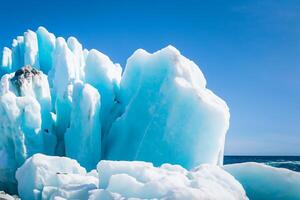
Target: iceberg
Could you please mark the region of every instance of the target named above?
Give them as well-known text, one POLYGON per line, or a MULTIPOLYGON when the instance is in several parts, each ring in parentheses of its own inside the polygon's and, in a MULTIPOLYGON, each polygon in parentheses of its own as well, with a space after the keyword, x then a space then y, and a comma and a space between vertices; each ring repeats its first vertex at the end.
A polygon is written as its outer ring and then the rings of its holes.
MULTIPOLYGON (((229 110, 225 102, 207 88, 204 76, 197 65, 180 54, 178 50, 170 46, 152 54, 140 49, 135 52, 128 60, 123 76, 121 66, 112 62, 109 57, 94 49, 90 50, 84 49, 75 37, 70 37, 66 40, 49 32, 41 26, 36 32, 29 30, 14 40, 11 49, 5 47, 1 56, 0 71, 3 75, 1 79, 2 84, 0 88, 3 104, 7 105, 3 111, 9 113, 18 111, 20 115, 17 121, 7 117, 16 129, 21 129, 17 137, 25 138, 21 149, 16 151, 10 143, 18 141, 12 137, 16 131, 6 130, 5 139, 1 140, 2 145, 0 149, 4 152, 18 152, 24 151, 21 156, 17 156, 17 165, 8 169, 15 169, 34 153, 44 153, 50 155, 67 156, 78 160, 80 164, 88 169, 95 168, 98 161, 102 159, 123 160, 137 160, 153 162, 157 166, 167 162, 173 164, 179 164, 190 169, 200 164, 205 163, 222 165, 225 137, 229 124, 229 110), (22 115, 23 108, 28 106, 26 115, 22 115), (27 69, 31 73, 29 77, 24 77, 27 69), (15 78, 20 72, 22 80, 15 78), (30 142, 24 142, 30 134, 30 142), (15 103, 6 101, 11 101, 16 98, 15 103), (27 99, 19 103, 20 99, 27 99), (20 81, 22 88, 18 86, 20 81)), ((10 160, 16 156, 11 153, 7 156, 10 160)), ((4 116, 1 120, 7 120, 4 116)))
POLYGON ((300 173, 292 171, 287 169, 279 168, 272 167, 264 164, 251 162, 247 163, 224 165, 225 170, 235 177, 243 186, 249 199, 254 200, 263 200, 267 199, 278 200, 293 200, 300 199, 300 190, 299 192, 300 184, 300 173))
POLYGON ((221 199, 246 200, 248 199, 242 186, 228 173, 218 166, 206 164, 200 166, 190 171, 187 170, 178 165, 164 164, 160 167, 155 167, 150 163, 138 161, 100 161, 97 167, 97 172, 93 170, 89 173, 74 160, 64 157, 48 156, 40 154, 36 154, 27 160, 17 171, 16 175, 18 182, 18 188, 21 199, 28 200, 55 199, 88 199, 92 200, 113 199, 175 199, 173 200, 194 199, 221 199))
POLYGON ((109 57, 94 49, 86 50, 75 37, 65 39, 48 32, 45 28, 41 27, 35 32, 30 30, 13 40, 11 48, 4 47, 0 57, 0 189, 13 194, 18 193, 23 200, 57 199, 88 199, 92 200, 107 199, 245 199, 300 199, 299 186, 300 177, 299 173, 283 169, 278 169, 255 163, 234 164, 223 166, 224 146, 226 134, 229 127, 230 112, 227 103, 207 88, 205 78, 199 67, 192 61, 182 55, 175 47, 169 46, 153 53, 139 49, 128 59, 124 72, 120 65, 111 61, 109 57))

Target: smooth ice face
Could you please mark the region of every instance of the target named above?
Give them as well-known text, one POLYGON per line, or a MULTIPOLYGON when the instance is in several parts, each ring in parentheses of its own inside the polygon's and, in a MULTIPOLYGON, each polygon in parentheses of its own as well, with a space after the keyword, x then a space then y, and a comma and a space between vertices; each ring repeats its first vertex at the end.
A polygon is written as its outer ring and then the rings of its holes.
MULTIPOLYGON (((121 196, 126 199, 130 198, 147 199, 229 199, 248 199, 241 185, 230 175, 217 166, 209 165, 205 164, 198 167, 191 171, 188 171, 177 165, 164 164, 160 167, 153 167, 152 163, 133 161, 101 161, 97 167, 98 170, 100 183, 99 188, 109 191, 111 196, 121 196)), ((109 196, 108 192, 99 191, 99 196, 104 195, 109 196)), ((91 198, 94 199, 101 199, 100 197, 98 198, 91 198)))
POLYGON ((180 164, 185 167, 191 168, 201 163, 219 164, 223 164, 223 155, 225 136, 227 130, 229 126, 229 111, 226 103, 206 88, 206 80, 197 65, 180 54, 180 52, 173 47, 170 46, 153 54, 150 54, 143 50, 137 50, 128 60, 120 85, 120 103, 124 113, 113 123, 112 127, 105 143, 106 146, 105 159, 120 160, 139 160, 150 161, 157 165, 167 162, 175 164, 180 164))
MULTIPOLYGON (((0 171, 0 183, 6 182, 8 183, 14 183, 14 172, 27 158, 36 153, 41 152, 53 155, 54 153, 56 142, 56 137, 53 131, 53 122, 51 116, 51 100, 47 77, 41 72, 33 68, 26 66, 14 73, 8 74, 1 78, 0 93, 0 134, 0 150, 1 154, 0 171)), ((4 189, 6 184, 3 184, 4 189)))
POLYGON ((16 178, 18 182, 18 188, 19 194, 22 200, 43 200, 54 199, 55 196, 62 197, 66 199, 88 199, 88 190, 96 189, 98 185, 98 180, 96 176, 92 174, 86 173, 86 170, 82 167, 76 161, 65 157, 47 156, 40 154, 36 154, 25 162, 23 166, 18 169, 16 173, 16 178))
POLYGON ((65 135, 65 144, 66 156, 77 160, 84 167, 89 170, 93 169, 101 159, 101 133, 100 110, 101 107, 100 102, 100 97, 99 93, 95 88, 88 84, 77 83, 74 87, 73 96, 73 104, 71 116, 71 120, 70 127, 67 131, 65 135))
POLYGON ((246 192, 248 197, 252 200, 263 200, 267 199, 278 200, 291 200, 300 199, 300 173, 286 169, 280 168, 276 168, 268 166, 263 164, 255 163, 241 163, 239 164, 232 164, 224 166, 225 170, 235 177, 243 186, 246 192))

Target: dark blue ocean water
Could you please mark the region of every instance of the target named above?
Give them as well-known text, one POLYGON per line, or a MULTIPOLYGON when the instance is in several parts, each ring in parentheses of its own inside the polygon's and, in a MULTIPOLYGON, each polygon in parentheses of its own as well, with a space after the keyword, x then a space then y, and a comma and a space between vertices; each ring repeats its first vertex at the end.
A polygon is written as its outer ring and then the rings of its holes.
POLYGON ((266 164, 274 167, 285 168, 299 172, 300 172, 300 156, 224 156, 224 164, 229 164, 247 162, 255 162, 264 163, 266 164))

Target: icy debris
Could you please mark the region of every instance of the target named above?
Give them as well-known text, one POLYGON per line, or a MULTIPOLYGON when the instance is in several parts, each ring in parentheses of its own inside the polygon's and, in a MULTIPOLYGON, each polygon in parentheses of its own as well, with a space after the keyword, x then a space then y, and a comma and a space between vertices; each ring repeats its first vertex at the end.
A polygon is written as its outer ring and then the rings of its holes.
POLYGON ((267 199, 278 200, 293 200, 300 199, 300 173, 292 171, 287 169, 271 167, 264 164, 251 162, 247 163, 243 163, 226 165, 224 166, 225 170, 235 177, 243 186, 250 200, 263 200, 267 199))
POLYGON ((193 170, 188 171, 177 165, 165 164, 158 168, 153 166, 151 163, 132 161, 101 161, 97 167, 99 175, 100 187, 112 193, 110 195, 118 194, 127 199, 131 198, 144 199, 248 199, 241 185, 230 175, 217 166, 205 164, 198 167, 193 170))
POLYGON ((220 168, 221 167, 205 164, 198 167, 193 170, 188 171, 181 167, 176 165, 165 164, 158 168, 149 163, 134 161, 100 161, 97 168, 99 175, 99 179, 94 176, 98 174, 94 171, 88 173, 74 160, 68 158, 60 157, 47 156, 40 154, 36 154, 25 162, 23 166, 18 169, 16 175, 20 197, 24 200, 73 199, 84 199, 95 200, 112 199, 116 200, 135 199, 166 199, 183 200, 187 199, 192 200, 210 199, 243 200, 248 200, 242 187, 231 175, 220 168))
POLYGON ((48 156, 40 154, 36 154, 25 162, 23 166, 18 169, 16 173, 16 178, 18 181, 18 189, 20 197, 24 200, 30 200, 51 199, 56 196, 59 196, 68 199, 87 199, 88 191, 94 189, 98 188, 98 179, 94 176, 87 174, 85 169, 79 165, 77 161, 64 157, 48 156))

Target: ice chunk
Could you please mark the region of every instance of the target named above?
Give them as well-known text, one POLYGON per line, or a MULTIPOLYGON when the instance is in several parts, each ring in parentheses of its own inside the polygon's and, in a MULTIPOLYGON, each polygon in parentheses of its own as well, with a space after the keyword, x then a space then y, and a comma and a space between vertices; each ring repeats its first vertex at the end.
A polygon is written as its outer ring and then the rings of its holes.
POLYGON ((77 80, 84 80, 84 72, 85 60, 82 48, 82 46, 75 37, 69 37, 67 41, 67 44, 69 48, 73 53, 74 57, 74 64, 76 64, 72 67, 75 68, 75 75, 77 80))
POLYGON ((286 169, 280 168, 276 168, 262 164, 252 162, 248 163, 232 164, 224 166, 225 170, 232 174, 243 186, 248 196, 252 200, 263 200, 267 199, 278 200, 291 200, 300 199, 300 173, 286 169))
POLYGON ((165 164, 158 168, 149 163, 134 161, 102 161, 98 164, 99 180, 96 176, 95 172, 88 173, 74 160, 63 157, 47 156, 40 154, 36 154, 27 160, 18 170, 16 175, 20 197, 25 200, 56 199, 72 199, 107 200, 142 199, 166 199, 183 200, 188 199, 192 200, 207 199, 221 200, 225 199, 230 200, 248 200, 242 187, 231 175, 220 168, 221 167, 206 164, 201 165, 193 170, 188 171, 181 167, 175 165, 165 164))
MULTIPOLYGON (((99 126, 107 133, 118 112, 115 108, 116 98, 118 92, 122 69, 118 64, 114 64, 107 56, 95 50, 88 51, 87 49, 83 49, 82 45, 73 37, 69 37, 67 41, 60 37, 56 38, 54 34, 50 33, 43 27, 39 27, 36 32, 29 30, 22 35, 13 40, 12 49, 4 48, 0 58, 0 75, 19 70, 25 64, 33 66, 47 74, 52 100, 50 110, 54 113, 53 118, 55 118, 55 128, 58 140, 56 151, 56 155, 65 155, 64 135, 71 122, 72 102, 74 84, 79 81, 90 84, 97 89, 102 96, 100 114, 101 121, 99 126)), ((42 120, 42 124, 49 124, 47 120, 42 120)))
POLYGON ((96 50, 92 49, 88 54, 86 59, 85 74, 85 81, 95 87, 99 92, 101 96, 101 120, 103 133, 106 133, 110 127, 111 123, 114 118, 114 114, 113 108, 115 104, 116 97, 119 89, 119 85, 121 78, 122 69, 119 65, 115 65, 107 56, 96 50))
POLYGON ((52 97, 54 98, 55 102, 55 108, 57 120, 56 121, 56 125, 58 137, 58 149, 60 150, 59 154, 64 154, 64 134, 69 125, 72 106, 72 94, 73 84, 75 80, 75 74, 73 53, 71 51, 68 47, 67 44, 63 38, 56 38, 56 45, 55 49, 53 53, 53 67, 49 73, 48 79, 49 77, 50 86, 53 87, 53 93, 52 97))
POLYGON ((40 68, 45 74, 49 74, 48 73, 52 67, 52 53, 55 47, 55 36, 51 33, 50 33, 43 27, 39 27, 37 31, 36 31, 38 42, 38 53, 40 68))
POLYGON ((191 171, 188 171, 179 166, 173 166, 169 164, 165 164, 159 168, 154 167, 151 163, 140 162, 136 161, 101 161, 97 168, 99 173, 100 187, 106 191, 101 190, 97 192, 91 192, 91 199, 100 199, 104 196, 109 199, 115 195, 118 194, 126 199, 130 198, 145 199, 248 199, 241 185, 229 174, 224 171, 220 167, 206 164, 202 165, 191 171), (100 196, 98 198, 94 197, 98 195, 100 196))
POLYGON ((6 192, 0 191, 0 199, 3 200, 21 200, 15 195, 11 196, 11 195, 4 193, 6 192))
POLYGON ((101 133, 100 110, 100 96, 98 92, 95 88, 88 84, 77 83, 74 87, 73 98, 73 103, 70 128, 66 132, 65 136, 66 156, 76 159, 79 163, 87 169, 90 170, 94 168, 100 160, 101 156, 101 133))
POLYGON ((12 70, 11 72, 18 70, 20 67, 24 66, 24 57, 25 47, 24 40, 24 36, 18 36, 17 39, 14 39, 12 45, 12 70))
POLYGON ((25 65, 29 65, 33 66, 38 69, 42 70, 46 74, 48 74, 49 70, 53 67, 52 62, 52 54, 55 48, 55 42, 56 38, 53 34, 48 32, 44 27, 39 27, 36 32, 29 30, 25 32, 23 36, 19 36, 13 40, 11 51, 9 48, 5 48, 4 51, 0 57, 1 58, 0 62, 1 72, 1 77, 4 73, 10 73, 19 69, 25 65))
POLYGON ((39 64, 38 49, 38 42, 36 33, 30 30, 28 30, 28 31, 24 33, 24 46, 25 44, 24 53, 24 63, 25 65, 29 65, 39 68, 39 64))
MULTIPOLYGON (((25 162, 25 159, 36 153, 41 152, 53 155, 56 143, 56 138, 53 129, 53 122, 51 116, 51 100, 47 78, 43 73, 29 66, 27 66, 14 73, 4 75, 1 80, 0 91, 0 143, 1 160, 0 163, 0 182, 7 182, 3 186, 15 183, 14 176, 15 169, 25 162)), ((10 186, 7 191, 12 190, 10 186)))
POLYGON ((36 154, 27 160, 22 167, 19 168, 16 173, 16 177, 18 182, 18 189, 21 199, 26 200, 54 199, 56 196, 67 199, 87 199, 89 190, 96 189, 98 185, 98 180, 96 177, 86 174, 86 170, 82 167, 74 160, 64 157, 48 156, 41 154, 36 154))
POLYGON ((123 110, 123 114, 114 122, 105 143, 105 159, 120 160, 139 160, 150 161, 157 165, 167 162, 174 164, 180 164, 188 168, 194 167, 201 163, 222 164, 225 135, 229 125, 229 111, 226 103, 206 88, 206 80, 197 65, 180 54, 180 52, 173 47, 170 46, 153 54, 150 54, 143 50, 137 50, 128 60, 120 85, 120 96, 119 101, 123 110))
POLYGON ((2 54, 0 54, 0 76, 4 75, 5 74, 10 72, 12 67, 12 52, 9 48, 5 47, 4 46, 2 54))

